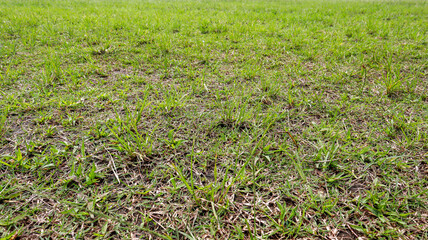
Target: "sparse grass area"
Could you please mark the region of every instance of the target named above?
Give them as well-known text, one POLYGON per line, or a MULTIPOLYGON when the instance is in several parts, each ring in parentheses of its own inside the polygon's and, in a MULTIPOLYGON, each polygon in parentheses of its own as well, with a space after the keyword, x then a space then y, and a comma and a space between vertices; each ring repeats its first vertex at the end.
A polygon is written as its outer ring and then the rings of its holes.
POLYGON ((254 1, 22 0, 0 0, 0 239, 13 239, 219 239, 428 239, 428 164, 428 5, 425 1, 254 1))

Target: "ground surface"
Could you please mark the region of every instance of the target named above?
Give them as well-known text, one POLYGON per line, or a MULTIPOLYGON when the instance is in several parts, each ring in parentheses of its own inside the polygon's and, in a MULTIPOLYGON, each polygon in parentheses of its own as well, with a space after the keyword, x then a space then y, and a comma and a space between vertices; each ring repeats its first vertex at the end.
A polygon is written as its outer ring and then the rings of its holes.
POLYGON ((161 238, 184 239, 377 239, 427 239, 428 215, 427 187, 428 115, 428 3, 424 1, 190 1, 0 0, 0 238, 5 239, 94 239, 150 239, 161 238))

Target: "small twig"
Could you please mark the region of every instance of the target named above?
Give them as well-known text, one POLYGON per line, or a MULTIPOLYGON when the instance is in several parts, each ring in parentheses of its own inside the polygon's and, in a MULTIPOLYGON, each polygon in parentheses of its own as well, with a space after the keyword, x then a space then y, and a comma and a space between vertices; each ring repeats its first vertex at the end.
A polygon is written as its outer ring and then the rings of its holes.
POLYGON ((112 164, 112 170, 115 176, 119 183, 120 184, 121 182, 117 173, 115 163, 113 158, 109 151, 104 147, 108 154, 109 154, 111 161, 110 161, 112 164))
POLYGON ((297 142, 290 133, 291 132, 287 131, 285 132, 289 135, 296 147, 297 148, 299 148, 298 144, 297 143, 297 142))
POLYGON ((296 147, 297 148, 299 148, 297 141, 296 141, 289 131, 279 131, 276 133, 287 133, 289 135, 296 147))
POLYGON ((346 224, 346 225, 352 233, 356 238, 360 238, 359 237, 353 230, 349 225, 350 224, 346 224))
POLYGON ((161 225, 163 224, 161 224, 152 217, 151 216, 151 221, 155 222, 156 224, 162 228, 162 229, 167 230, 164 226, 161 225))

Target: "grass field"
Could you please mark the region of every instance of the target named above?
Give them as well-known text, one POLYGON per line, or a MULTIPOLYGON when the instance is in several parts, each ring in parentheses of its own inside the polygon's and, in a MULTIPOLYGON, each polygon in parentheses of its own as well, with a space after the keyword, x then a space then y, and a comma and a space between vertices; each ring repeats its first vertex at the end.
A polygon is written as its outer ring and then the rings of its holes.
POLYGON ((333 239, 428 239, 428 1, 251 1, 27 0, 0 0, 0 239, 333 239))

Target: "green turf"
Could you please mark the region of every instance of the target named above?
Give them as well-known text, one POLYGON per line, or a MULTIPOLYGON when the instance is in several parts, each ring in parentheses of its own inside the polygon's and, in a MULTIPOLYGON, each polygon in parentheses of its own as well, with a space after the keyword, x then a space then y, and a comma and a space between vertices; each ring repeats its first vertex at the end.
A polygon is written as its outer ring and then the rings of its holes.
POLYGON ((0 239, 313 239, 428 239, 428 232, 428 3, 422 0, 408 1, 246 1, 40 0, 0 0, 0 239))

